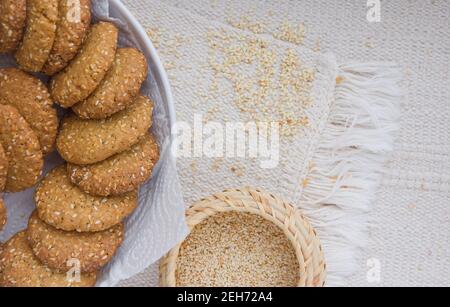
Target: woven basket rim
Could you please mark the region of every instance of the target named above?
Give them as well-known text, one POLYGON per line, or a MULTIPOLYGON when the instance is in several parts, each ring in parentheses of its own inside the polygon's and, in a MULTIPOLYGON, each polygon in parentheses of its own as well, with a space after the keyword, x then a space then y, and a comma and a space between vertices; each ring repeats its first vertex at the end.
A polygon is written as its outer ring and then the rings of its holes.
MULTIPOLYGON (((299 280, 297 286, 324 286, 326 277, 326 265, 320 240, 316 232, 307 219, 299 210, 289 203, 274 195, 257 188, 246 187, 241 189, 231 189, 212 195, 193 204, 186 212, 186 220, 189 228, 192 229, 197 225, 213 215, 224 212, 244 212, 258 215, 278 226, 288 238, 295 252, 299 266, 299 280)), ((176 278, 177 260, 180 248, 183 242, 181 242, 170 250, 160 263, 160 285, 166 287, 176 287, 176 278)))

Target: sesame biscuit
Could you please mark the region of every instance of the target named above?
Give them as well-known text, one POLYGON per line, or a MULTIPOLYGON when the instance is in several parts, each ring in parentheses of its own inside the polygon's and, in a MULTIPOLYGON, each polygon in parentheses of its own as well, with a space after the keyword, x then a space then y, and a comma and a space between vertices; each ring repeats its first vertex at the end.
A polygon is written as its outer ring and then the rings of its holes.
POLYGON ((42 70, 46 75, 53 75, 65 68, 68 64, 76 55, 89 28, 91 20, 91 0, 79 0, 79 11, 77 12, 72 0, 59 0, 59 19, 57 25, 56 34, 53 46, 48 59, 42 70))
POLYGON ((68 164, 68 173, 72 182, 88 194, 101 196, 118 195, 135 190, 143 183, 150 178, 153 169, 159 158, 159 148, 153 136, 147 134, 135 145, 130 149, 93 165, 79 166, 72 164, 68 164))
POLYGON ((0 141, 0 191, 1 193, 4 189, 6 184, 7 178, 7 172, 9 163, 7 157, 2 145, 0 141))
POLYGON ((53 271, 43 264, 34 256, 33 252, 28 243, 26 233, 21 231, 13 237, 4 245, 0 254, 0 266, 1 270, 0 279, 0 287, 90 287, 95 285, 96 281, 96 273, 80 274, 80 281, 73 280, 73 277, 65 273, 61 273, 53 271))
POLYGON ((137 205, 137 190, 117 197, 96 197, 85 193, 76 186, 71 183, 67 173, 67 169, 66 165, 62 165, 52 170, 41 182, 36 189, 35 199, 38 212, 39 218, 48 224, 58 229, 67 231, 90 232, 102 231, 110 228, 122 222, 127 216, 133 212, 137 205))
POLYGON ((145 56, 139 51, 133 48, 120 48, 117 52, 113 65, 95 92, 85 100, 73 106, 73 111, 80 117, 90 119, 100 119, 108 117, 117 112, 122 110, 132 103, 133 99, 139 92, 140 88, 146 77, 148 72, 147 62, 145 56))
POLYGON ((0 70, 0 104, 7 104, 15 107, 24 118, 33 130, 38 138, 44 155, 54 150, 58 124, 58 120, 56 111, 53 106, 47 87, 37 78, 15 68, 5 68, 0 70))
MULTIPOLYGON (((0 196, 0 232, 3 229, 6 224, 7 220, 7 215, 6 208, 4 204, 3 200, 0 196)), ((1 269, 0 271, 1 273, 1 269)))
POLYGON ((26 0, 0 0, 0 53, 12 52, 16 49, 20 42, 22 38, 24 29, 26 24, 26 0))
POLYGON ((104 231, 88 233, 70 232, 59 230, 43 222, 35 212, 31 217, 28 224, 27 234, 29 243, 36 257, 44 264, 50 268, 62 272, 66 272, 71 268, 70 263, 70 259, 76 259, 80 261, 80 268, 81 272, 95 272, 99 270, 111 260, 123 240, 123 223, 119 224, 110 229, 104 231))
POLYGON ((5 190, 8 192, 17 192, 33 186, 38 180, 41 174, 43 166, 43 157, 38 138, 25 120, 14 107, 0 104, 0 141, 6 154, 9 164, 7 174, 7 180, 5 190))
POLYGON ((81 165, 91 164, 105 160, 112 156, 128 149, 138 142, 140 138, 146 134, 152 123, 152 117, 153 103, 147 98, 143 96, 138 96, 133 104, 126 109, 117 113, 106 119, 100 120, 91 120, 81 119, 74 115, 65 118, 62 122, 61 129, 57 139, 57 148, 61 156, 67 161, 74 164, 81 165))
POLYGON ((47 61, 54 42, 56 31, 56 25, 58 18, 58 0, 27 0, 27 23, 25 33, 23 39, 16 52, 15 57, 18 64, 22 69, 31 72, 40 72, 47 61))
POLYGON ((85 99, 93 93, 103 79, 113 63, 117 47, 118 33, 118 28, 111 23, 105 22, 100 22, 92 26, 87 36, 79 53, 64 71, 61 72, 52 79, 50 85, 50 89, 53 99, 63 107, 68 108, 85 99))

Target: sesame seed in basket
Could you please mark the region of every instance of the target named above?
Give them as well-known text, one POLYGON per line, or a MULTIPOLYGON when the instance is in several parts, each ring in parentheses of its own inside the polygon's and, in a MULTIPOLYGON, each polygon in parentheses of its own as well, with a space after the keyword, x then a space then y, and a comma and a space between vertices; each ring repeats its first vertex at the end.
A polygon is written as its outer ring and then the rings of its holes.
POLYGON ((191 229, 190 235, 180 244, 171 250, 162 261, 160 267, 161 278, 160 282, 162 286, 196 287, 227 287, 231 286, 266 287, 323 286, 325 282, 325 263, 319 238, 305 217, 291 205, 270 194, 249 188, 238 190, 230 190, 216 194, 193 205, 187 212, 187 222, 191 229))

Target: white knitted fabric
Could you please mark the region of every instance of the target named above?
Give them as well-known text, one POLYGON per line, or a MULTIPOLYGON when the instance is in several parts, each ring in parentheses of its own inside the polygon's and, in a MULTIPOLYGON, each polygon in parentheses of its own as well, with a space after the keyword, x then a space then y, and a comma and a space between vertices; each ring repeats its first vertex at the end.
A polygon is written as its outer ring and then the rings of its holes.
MULTIPOLYGON (((304 210, 318 230, 323 242, 329 268, 328 285, 349 285, 349 276, 358 270, 358 250, 368 243, 366 224, 369 212, 373 205, 373 196, 383 169, 383 157, 391 148, 393 131, 395 130, 397 91, 395 83, 399 76, 394 66, 383 64, 348 64, 338 67, 331 56, 313 52, 301 47, 274 39, 270 36, 282 22, 282 15, 301 7, 286 3, 239 1, 206 1, 190 2, 168 1, 171 5, 179 5, 183 10, 166 6, 157 1, 125 1, 137 18, 153 32, 159 31, 154 40, 168 69, 174 93, 178 119, 192 123, 194 116, 199 110, 209 114, 208 119, 220 122, 241 118, 233 105, 233 98, 224 90, 217 99, 202 99, 204 93, 208 91, 214 73, 208 70, 207 60, 209 56, 206 33, 219 29, 227 35, 236 33, 264 39, 269 42, 269 47, 281 53, 292 48, 306 65, 315 69, 317 73, 312 92, 314 102, 307 114, 311 124, 295 137, 294 142, 281 142, 281 167, 269 171, 261 170, 254 161, 226 159, 219 164, 205 158, 193 159, 180 158, 178 162, 185 198, 188 203, 225 188, 253 185, 259 186, 282 196, 304 210), (259 2, 257 11, 264 16, 263 22, 274 25, 261 35, 239 30, 227 25, 230 16, 235 17, 246 13, 247 8, 259 2), (334 91, 334 79, 338 75, 347 80, 334 91), (241 173, 236 174, 234 165, 244 168, 241 173), (210 112, 216 105, 220 111, 210 112)), ((124 285, 156 285, 157 278, 156 265, 149 270, 122 284, 124 285)))
MULTIPOLYGON (((310 0, 280 1, 234 0, 230 1, 188 0, 170 0, 165 2, 176 5, 214 20, 235 20, 244 15, 255 15, 254 20, 265 22, 270 32, 275 32, 285 18, 294 24, 304 22, 307 30, 305 45, 311 48, 335 53, 339 62, 351 60, 368 61, 393 61, 401 65, 405 80, 406 94, 402 108, 399 133, 377 196, 375 208, 369 216, 373 226, 369 232, 369 246, 359 260, 360 269, 347 283, 356 286, 376 285, 387 286, 450 286, 450 123, 450 86, 450 54, 448 50, 450 39, 448 32, 450 25, 450 1, 435 1, 411 0, 381 1, 381 23, 370 23, 366 20, 367 0, 315 1, 310 0), (369 268, 366 263, 372 259, 380 260, 380 281, 367 279, 369 268)), ((127 1, 132 7, 132 1, 127 1)))
POLYGON ((406 96, 402 106, 401 129, 379 190, 375 208, 370 215, 373 226, 369 233, 369 246, 359 261, 362 268, 349 281, 349 285, 416 286, 450 285, 450 141, 449 128, 450 108, 448 102, 450 98, 449 73, 450 54, 448 48, 450 41, 448 31, 450 24, 450 1, 395 0, 381 2, 381 23, 369 23, 366 19, 366 1, 360 0, 328 1, 252 1, 248 0, 234 1, 182 1, 170 0, 169 2, 203 15, 209 15, 211 19, 226 20, 225 16, 234 18, 254 12, 256 20, 265 21, 270 29, 277 29, 285 17, 293 23, 304 22, 307 29, 305 45, 311 48, 321 47, 322 52, 333 51, 340 62, 351 60, 370 61, 392 60, 400 65, 405 76, 406 96), (371 257, 381 261, 380 282, 369 283, 366 277, 368 271, 367 262, 371 257))

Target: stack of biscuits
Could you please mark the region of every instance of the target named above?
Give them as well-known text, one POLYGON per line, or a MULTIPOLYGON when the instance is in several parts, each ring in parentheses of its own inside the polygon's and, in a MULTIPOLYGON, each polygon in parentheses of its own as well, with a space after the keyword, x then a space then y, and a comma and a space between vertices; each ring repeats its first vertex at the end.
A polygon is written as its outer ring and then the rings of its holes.
MULTIPOLYGON (((151 177, 153 169, 159 158, 159 149, 155 138, 149 131, 152 125, 153 103, 139 91, 147 77, 148 65, 145 56, 134 48, 117 48, 119 29, 110 22, 91 23, 91 0, 0 0, 0 53, 13 53, 19 68, 0 68, 0 191, 18 192, 38 184, 35 191, 36 210, 31 216, 26 230, 17 234, 0 247, 0 286, 94 286, 99 270, 111 260, 124 239, 124 219, 136 209, 139 187, 151 177), (44 161, 42 159, 56 148, 66 163, 53 169, 40 181, 44 161), (68 111, 59 126, 54 103, 68 111), (48 86, 30 73, 41 73, 51 77, 48 86)), ((6 212, 0 197, 0 229, 6 222, 6 212)))

